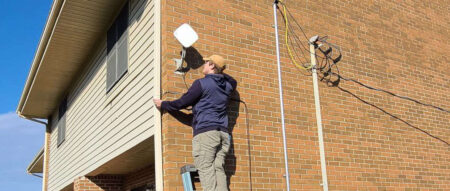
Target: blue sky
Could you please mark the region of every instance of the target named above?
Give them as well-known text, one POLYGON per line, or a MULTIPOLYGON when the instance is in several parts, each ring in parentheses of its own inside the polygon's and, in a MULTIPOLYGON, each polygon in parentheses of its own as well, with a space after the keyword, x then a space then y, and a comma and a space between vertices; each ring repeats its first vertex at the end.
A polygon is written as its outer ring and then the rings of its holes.
POLYGON ((42 146, 44 141, 44 126, 30 121, 19 118, 15 113, 16 108, 24 85, 41 35, 51 6, 52 0, 25 0, 21 1, 5 0, 0 0, 0 37, 0 64, 3 76, 0 80, 0 158, 0 191, 36 191, 41 190, 41 179, 26 173, 26 168, 42 146))

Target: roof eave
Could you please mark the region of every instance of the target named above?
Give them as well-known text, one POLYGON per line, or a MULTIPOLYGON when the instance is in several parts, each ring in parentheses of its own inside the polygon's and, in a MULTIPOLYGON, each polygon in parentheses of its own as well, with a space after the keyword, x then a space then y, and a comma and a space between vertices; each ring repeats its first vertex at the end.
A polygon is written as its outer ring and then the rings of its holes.
POLYGON ((74 83, 78 78, 78 73, 83 71, 83 66, 91 60, 92 52, 95 52, 105 36, 107 30, 120 9, 126 1, 122 0, 121 1, 99 0, 94 1, 76 0, 54 0, 46 25, 32 63, 30 71, 16 111, 20 115, 29 118, 39 118, 44 119, 50 117, 58 106, 61 101, 73 87, 74 83))
MULTIPOLYGON (((33 60, 32 65, 27 78, 18 106, 15 112, 21 116, 22 116, 22 110, 25 103, 28 97, 30 89, 32 85, 36 75, 37 70, 41 62, 43 54, 44 53, 52 33, 55 26, 56 21, 60 14, 63 3, 66 0, 53 0, 52 7, 49 13, 44 30, 42 34, 33 60)), ((37 117, 35 116, 25 116, 28 117, 37 117)))
POLYGON ((27 173, 31 174, 34 173, 42 173, 43 171, 43 163, 44 147, 42 147, 38 153, 36 155, 32 161, 28 166, 27 169, 27 173))

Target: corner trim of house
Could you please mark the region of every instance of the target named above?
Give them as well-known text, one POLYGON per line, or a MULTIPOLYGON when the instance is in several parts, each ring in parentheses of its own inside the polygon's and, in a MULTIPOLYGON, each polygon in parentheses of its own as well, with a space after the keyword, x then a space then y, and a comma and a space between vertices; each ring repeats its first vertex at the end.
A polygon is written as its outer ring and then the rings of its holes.
MULTIPOLYGON (((155 132, 154 136, 155 136, 154 140, 155 152, 155 180, 156 190, 163 190, 163 170, 162 147, 162 132, 161 117, 161 113, 156 109, 154 109, 155 113, 155 132)), ((161 29, 161 0, 155 0, 155 31, 156 41, 155 43, 157 46, 155 50, 155 55, 157 56, 156 69, 155 67, 156 74, 155 79, 157 80, 156 85, 155 91, 153 96, 156 98, 160 98, 161 88, 161 29)))

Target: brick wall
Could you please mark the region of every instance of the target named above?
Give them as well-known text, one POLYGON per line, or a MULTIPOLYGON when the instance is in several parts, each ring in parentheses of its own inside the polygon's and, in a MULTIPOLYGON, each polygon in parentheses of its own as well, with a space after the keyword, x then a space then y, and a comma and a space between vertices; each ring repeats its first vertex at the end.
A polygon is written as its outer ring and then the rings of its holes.
POLYGON ((129 191, 132 189, 144 186, 155 184, 155 174, 154 165, 151 165, 147 167, 136 172, 129 174, 124 177, 124 180, 123 191, 129 191))
POLYGON ((129 191, 133 189, 147 186, 151 186, 155 184, 155 177, 154 166, 150 164, 150 166, 129 174, 125 175, 104 175, 92 176, 80 177, 75 180, 73 185, 74 191, 129 191))
POLYGON ((85 177, 85 176, 75 179, 73 186, 74 186, 74 191, 122 191, 123 178, 122 176, 110 175, 98 175, 100 176, 95 176, 85 177))
MULTIPOLYGON (((241 99, 247 103, 249 125, 247 129, 244 104, 232 104, 231 109, 233 132, 233 151, 227 161, 227 171, 230 176, 232 190, 285 190, 284 165, 274 35, 272 1, 266 0, 245 1, 235 0, 202 1, 197 0, 168 0, 162 2, 162 91, 186 92, 181 76, 173 74, 175 68, 172 59, 178 58, 181 47, 173 36, 173 31, 181 24, 187 22, 199 33, 199 40, 193 46, 203 57, 213 54, 222 54, 227 60, 229 65, 226 72, 238 80, 238 93, 241 99)), ((319 84, 322 108, 325 148, 329 186, 330 190, 450 190, 450 154, 449 150, 450 134, 449 113, 380 92, 367 89, 355 83, 342 80, 338 87, 329 87, 324 83, 319 84)), ((429 104, 448 109, 450 101, 448 62, 450 31, 447 3, 435 1, 364 1, 301 1, 285 0, 288 7, 309 37, 317 34, 329 36, 329 41, 342 47, 343 59, 338 64, 342 76, 429 104)), ((281 41, 282 70, 291 186, 292 190, 320 190, 321 174, 312 82, 312 78, 302 74, 300 70, 294 68, 281 41)), ((163 153, 165 190, 183 189, 178 169, 187 163, 192 163, 191 148, 192 133, 190 127, 184 126, 166 113, 163 117, 163 153)), ((188 85, 202 76, 199 70, 190 70, 186 77, 188 85)), ((162 98, 170 100, 179 96, 168 94, 162 98)), ((284 38, 280 18, 280 41, 284 38)), ((297 29, 296 34, 303 36, 297 29)))

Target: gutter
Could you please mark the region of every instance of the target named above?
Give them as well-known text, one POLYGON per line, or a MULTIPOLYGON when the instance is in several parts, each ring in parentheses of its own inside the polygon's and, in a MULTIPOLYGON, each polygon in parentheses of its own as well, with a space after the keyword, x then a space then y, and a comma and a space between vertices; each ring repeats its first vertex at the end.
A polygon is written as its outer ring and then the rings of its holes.
POLYGON ((32 85, 38 69, 41 63, 43 55, 47 47, 50 38, 54 30, 55 24, 60 14, 64 0, 54 0, 52 6, 51 10, 48 17, 43 33, 39 42, 38 47, 35 53, 31 68, 28 75, 17 109, 17 113, 21 116, 21 112, 26 101, 28 97, 29 92, 32 85))
POLYGON ((46 126, 48 125, 48 123, 38 120, 34 118, 32 118, 22 115, 23 114, 19 111, 17 111, 17 115, 22 118, 25 119, 35 122, 40 123, 46 126))

